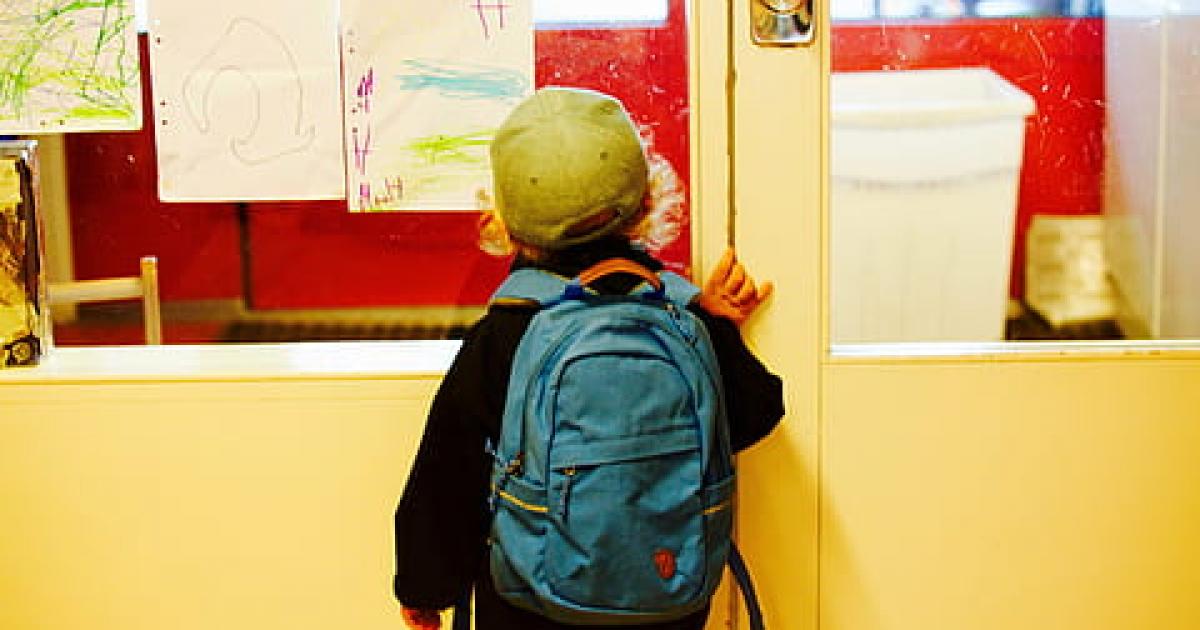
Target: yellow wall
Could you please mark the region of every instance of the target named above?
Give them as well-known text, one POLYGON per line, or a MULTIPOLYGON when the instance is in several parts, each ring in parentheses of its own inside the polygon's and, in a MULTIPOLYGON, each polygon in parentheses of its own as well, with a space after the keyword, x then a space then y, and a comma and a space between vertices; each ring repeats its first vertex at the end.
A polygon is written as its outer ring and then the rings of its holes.
POLYGON ((263 630, 394 629, 402 625, 390 593, 392 513, 422 428, 425 409, 437 380, 431 378, 90 383, 0 383, 0 628, 7 630, 263 630))
POLYGON ((827 367, 823 381, 821 544, 821 626, 822 630, 931 629, 1190 630, 1200 627, 1200 360, 1134 360, 886 362, 841 363, 827 367))
MULTIPOLYGON (((820 429, 820 627, 824 629, 1192 629, 1200 627, 1200 386, 1200 360, 829 361, 823 371, 823 414, 820 429)), ((0 381, 0 629, 78 630, 397 628, 399 622, 391 595, 391 514, 419 436, 435 377, 98 381, 94 383, 0 381)), ((805 424, 793 418, 781 434, 746 455, 741 524, 774 629, 800 628, 819 610, 807 597, 815 539, 803 537, 809 515, 805 489, 817 485, 801 455, 805 424)))

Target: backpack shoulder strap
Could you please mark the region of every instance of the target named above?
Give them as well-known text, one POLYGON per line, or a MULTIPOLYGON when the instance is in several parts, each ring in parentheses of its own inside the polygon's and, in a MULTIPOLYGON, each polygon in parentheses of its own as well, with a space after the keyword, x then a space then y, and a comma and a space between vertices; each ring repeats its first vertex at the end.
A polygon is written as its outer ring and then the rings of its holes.
POLYGON ((663 271, 658 274, 664 284, 665 298, 685 309, 697 296, 700 292, 699 288, 688 280, 678 274, 668 271, 663 271))
MULTIPOLYGON (((489 303, 523 305, 535 304, 544 306, 562 299, 566 294, 567 288, 574 280, 543 270, 531 268, 524 268, 511 273, 493 294, 489 303)), ((660 291, 662 297, 684 308, 699 294, 700 289, 678 274, 668 271, 660 271, 657 275, 661 282, 661 290, 644 283, 641 293, 645 295, 660 291)), ((611 265, 609 261, 605 261, 582 273, 580 277, 593 279, 607 273, 626 270, 623 264, 611 265), (610 265, 612 269, 604 269, 604 265, 610 265), (598 273, 588 273, 598 269, 598 273)), ((629 265, 640 266, 629 261, 629 265)))
POLYGON ((561 298, 569 279, 539 269, 525 268, 514 271, 507 277, 493 294, 490 303, 497 304, 530 305, 528 304, 545 305, 561 298))
POLYGON ((742 555, 735 544, 731 541, 727 563, 743 596, 749 619, 751 630, 765 630, 764 618, 751 575, 742 555))

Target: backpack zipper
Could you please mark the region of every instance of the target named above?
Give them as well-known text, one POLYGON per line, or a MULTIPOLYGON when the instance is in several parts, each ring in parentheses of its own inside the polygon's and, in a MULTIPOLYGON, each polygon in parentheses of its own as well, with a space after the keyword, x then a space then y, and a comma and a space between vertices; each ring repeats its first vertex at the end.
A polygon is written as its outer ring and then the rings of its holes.
POLYGON ((571 466, 562 470, 565 480, 559 507, 558 514, 565 523, 568 517, 568 506, 573 482, 577 472, 576 467, 571 466))
POLYGON ((664 308, 670 314, 673 323, 678 333, 690 344, 694 344, 696 340, 694 334, 688 331, 684 325, 683 318, 678 306, 673 301, 667 301, 664 308))
POLYGON ((522 500, 508 492, 498 489, 494 489, 497 496, 509 503, 529 512, 544 514, 548 512, 548 507, 530 503, 522 500))

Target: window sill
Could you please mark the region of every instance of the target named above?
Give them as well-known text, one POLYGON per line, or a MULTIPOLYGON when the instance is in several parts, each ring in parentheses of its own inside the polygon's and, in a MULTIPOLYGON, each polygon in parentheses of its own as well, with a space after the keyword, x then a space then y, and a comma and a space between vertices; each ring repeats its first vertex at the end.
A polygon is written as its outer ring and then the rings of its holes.
POLYGON ((394 379, 440 378, 449 367, 461 341, 432 341, 344 342, 318 342, 270 344, 128 346, 54 348, 38 366, 0 369, 0 385, 12 383, 130 382, 394 379))
POLYGON ((1130 359, 1179 359, 1194 360, 1200 357, 1200 342, 1192 340, 1122 340, 1112 341, 955 342, 832 344, 828 359, 838 363, 897 363, 901 362, 990 361, 1031 362, 1130 359))

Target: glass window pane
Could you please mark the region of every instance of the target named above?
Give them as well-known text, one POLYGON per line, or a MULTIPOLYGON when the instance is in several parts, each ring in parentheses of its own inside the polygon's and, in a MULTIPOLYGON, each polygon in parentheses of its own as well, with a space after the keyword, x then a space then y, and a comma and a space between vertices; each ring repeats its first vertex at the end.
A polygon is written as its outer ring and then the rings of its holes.
MULTIPOLYGON (((232 342, 362 338, 438 338, 458 336, 479 313, 510 262, 481 253, 476 245, 478 213, 467 207, 458 212, 347 213, 344 202, 161 203, 157 198, 153 131, 148 108, 143 132, 70 134, 65 143, 71 248, 76 279, 134 275, 139 255, 158 255, 166 342, 232 342)), ((686 0, 545 2, 535 3, 535 84, 585 87, 608 92, 623 100, 654 153, 670 164, 686 195, 690 166, 686 0)), ((141 343, 140 306, 135 302, 81 305, 73 322, 60 317, 54 329, 57 345, 141 343)), ((691 260, 686 198, 681 235, 659 254, 672 268, 687 272, 691 260)), ((145 103, 152 103, 145 34, 140 48, 145 103)))
POLYGON ((1200 70, 1200 12, 1195 4, 1114 0, 1103 6, 1093 1, 989 0, 955 2, 834 0, 832 39, 831 332, 832 343, 1086 339, 1200 338, 1200 224, 1195 173, 1200 166, 1200 119, 1195 78, 1200 70))

